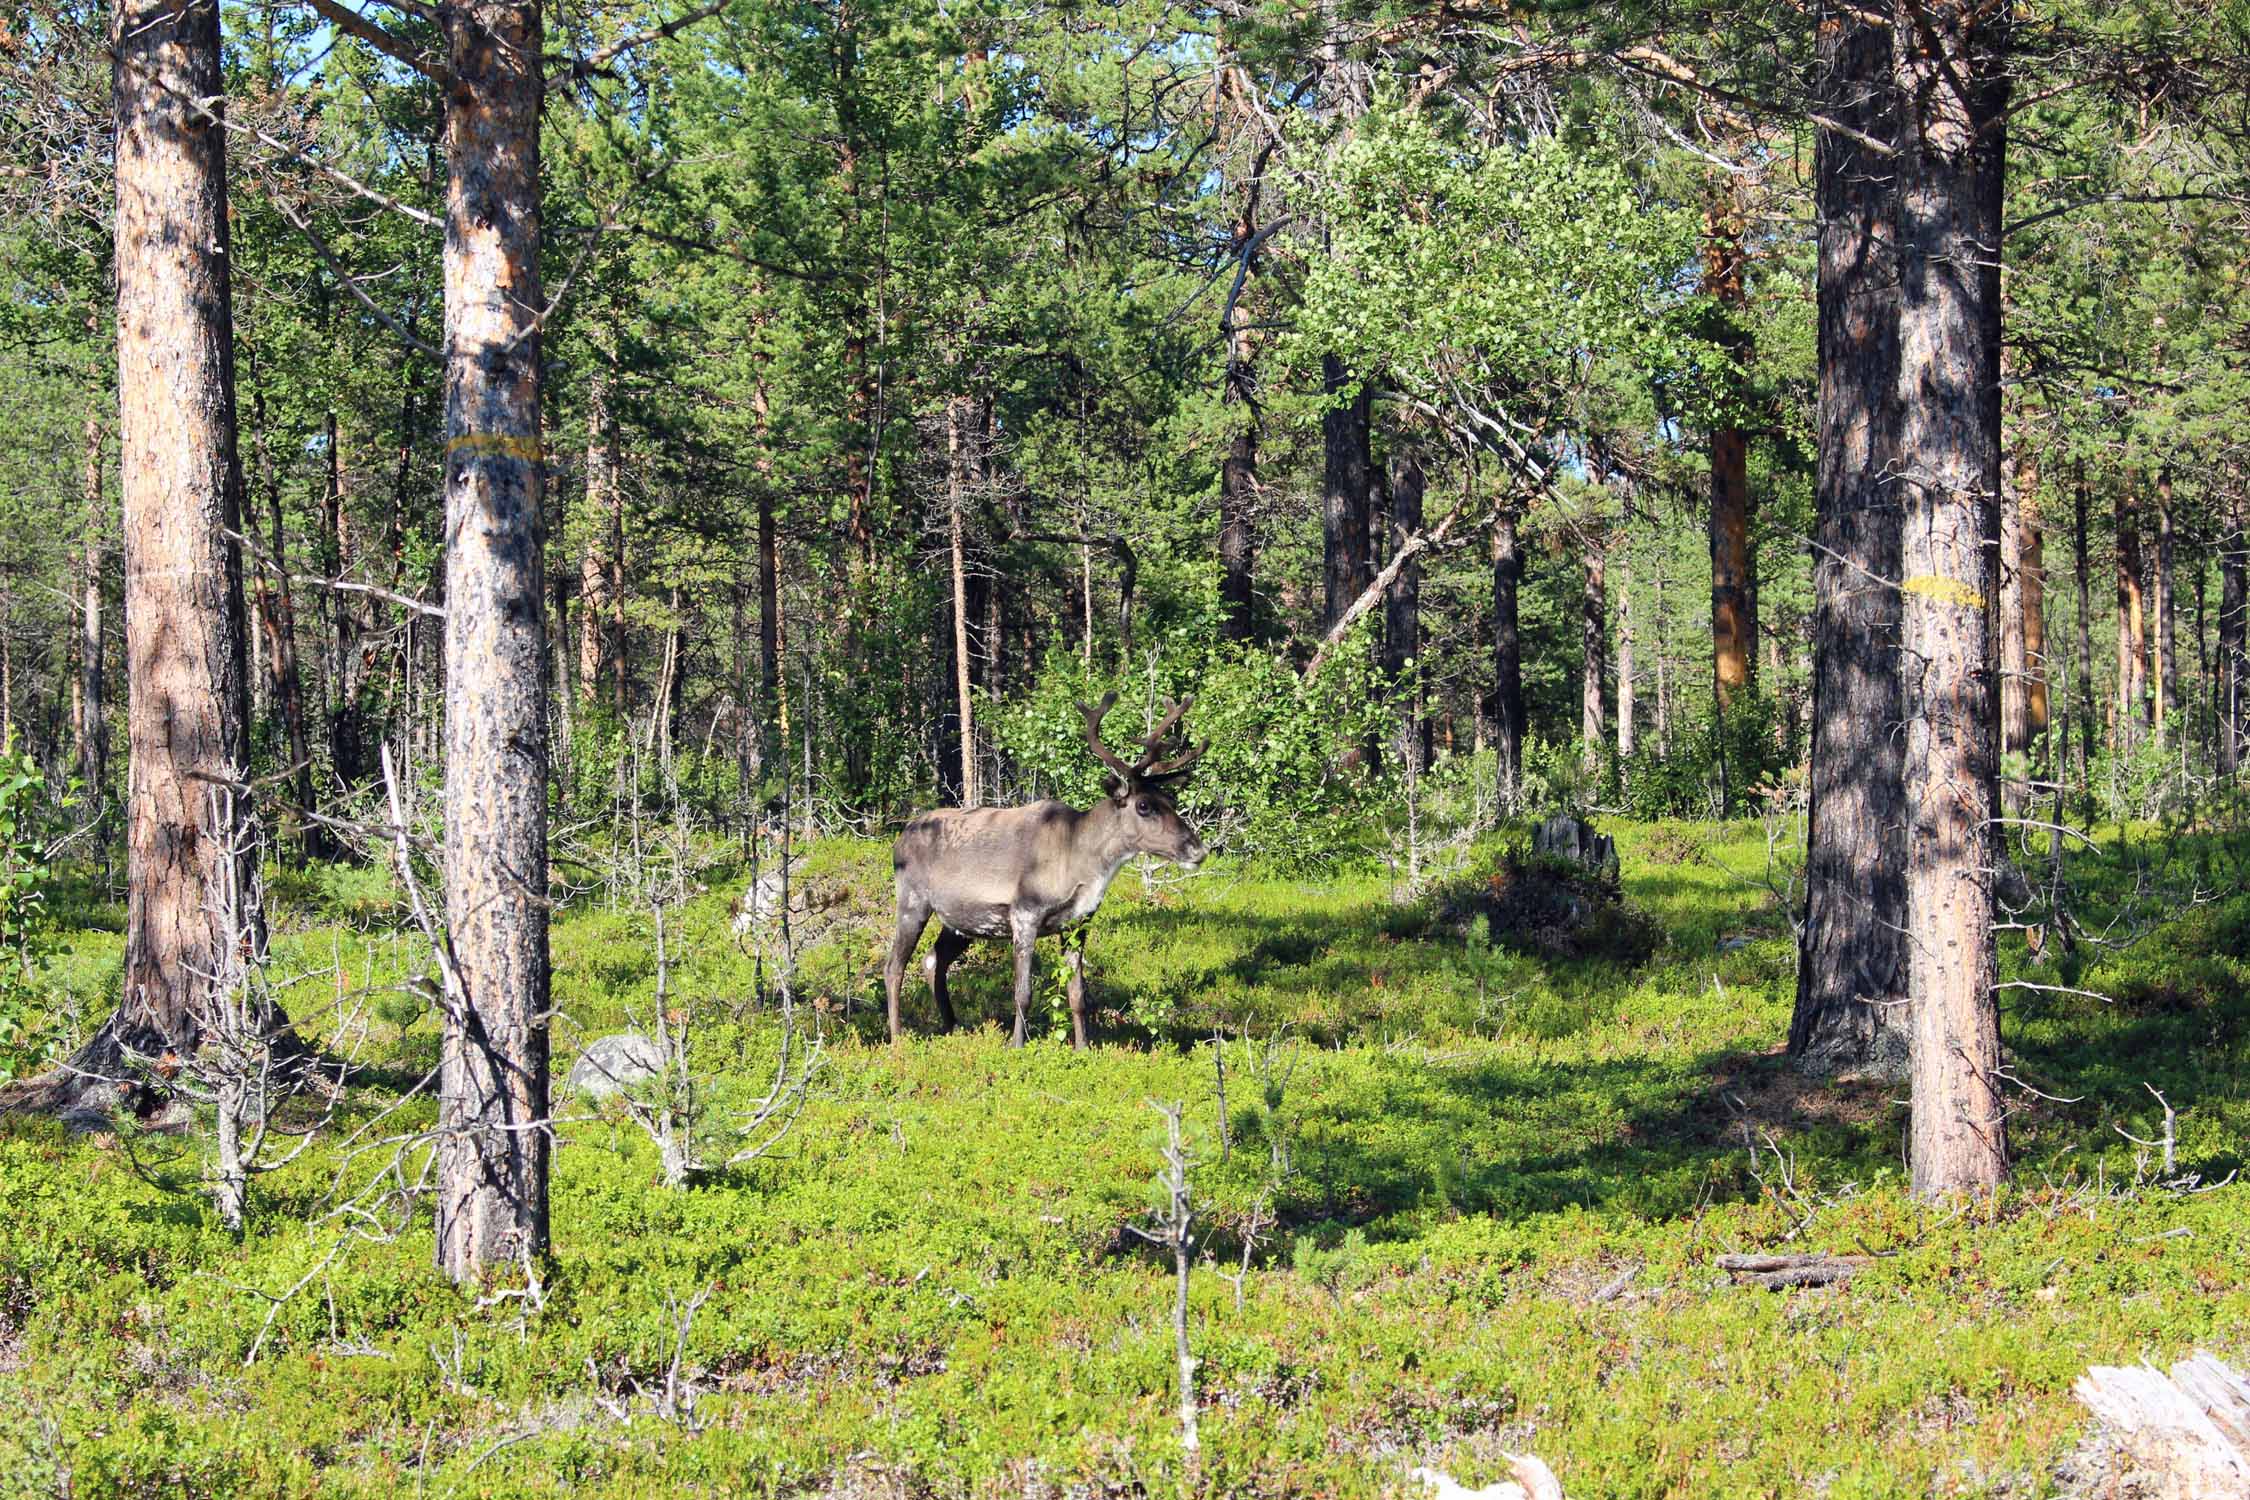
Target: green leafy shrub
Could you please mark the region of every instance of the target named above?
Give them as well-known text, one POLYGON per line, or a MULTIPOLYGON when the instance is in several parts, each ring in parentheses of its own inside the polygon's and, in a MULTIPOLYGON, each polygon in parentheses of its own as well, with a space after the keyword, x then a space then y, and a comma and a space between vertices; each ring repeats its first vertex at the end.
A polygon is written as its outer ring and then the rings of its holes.
POLYGON ((29 753, 18 748, 13 732, 0 748, 0 1082, 39 1065, 56 1044, 55 1012, 45 975, 58 946, 46 891, 50 875, 43 816, 52 805, 43 773, 29 753))
POLYGON ((2105 746, 2094 758, 2088 785, 2103 818, 2117 822, 2157 820, 2185 812, 2190 793, 2183 777, 2178 747, 2184 727, 2175 715, 2168 723, 2169 734, 2161 744, 2154 732, 2144 729, 2138 742, 2125 747, 2105 746))
MULTIPOLYGON (((1161 698, 1196 695, 1187 726, 1194 742, 1210 747, 1180 792, 1181 810, 1202 827, 1208 842, 1233 854, 1260 856, 1297 869, 1332 865, 1342 850, 1360 848, 1371 811, 1385 801, 1389 783, 1357 766, 1353 755, 1377 733, 1384 716, 1363 640, 1356 636, 1338 648, 1315 682, 1304 683, 1290 662, 1253 647, 1184 648, 1157 661, 1146 676, 1132 681, 1105 722, 1105 743, 1130 759, 1161 698)), ((1114 684, 1093 680, 1078 657, 1057 648, 1030 693, 998 711, 993 732, 1034 791, 1087 807, 1102 794, 1103 769, 1088 752, 1076 703, 1095 701, 1114 684)))
POLYGON ((1744 695, 1720 717, 1708 703, 1665 750, 1651 738, 1642 739, 1620 769, 1621 810, 1636 819, 1736 817, 1758 807, 1757 791, 1777 781, 1792 765, 1781 731, 1787 707, 1779 699, 1757 691, 1744 695))

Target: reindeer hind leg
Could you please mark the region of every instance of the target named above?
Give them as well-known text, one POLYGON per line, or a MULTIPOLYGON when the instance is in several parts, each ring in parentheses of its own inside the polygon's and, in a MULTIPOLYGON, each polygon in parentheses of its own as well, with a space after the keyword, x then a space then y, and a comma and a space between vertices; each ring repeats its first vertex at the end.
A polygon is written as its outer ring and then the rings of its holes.
POLYGON ((927 925, 931 912, 929 904, 918 895, 901 886, 898 896, 898 924, 884 970, 889 1035, 894 1046, 903 1040, 901 995, 906 967, 927 925))
POLYGON ((927 960, 934 999, 945 1031, 952 1032, 959 1023, 949 995, 948 970, 971 947, 971 939, 949 927, 942 927, 927 960))

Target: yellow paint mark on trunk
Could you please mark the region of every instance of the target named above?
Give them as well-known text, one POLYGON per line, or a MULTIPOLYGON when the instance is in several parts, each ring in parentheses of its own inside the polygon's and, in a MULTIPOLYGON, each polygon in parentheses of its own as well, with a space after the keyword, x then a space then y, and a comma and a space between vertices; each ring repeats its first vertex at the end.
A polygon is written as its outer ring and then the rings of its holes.
POLYGON ((1973 609, 1982 609, 1985 601, 1981 593, 1958 580, 1940 575, 1920 575, 1906 580, 1901 586, 1905 592, 1923 596, 1973 609))

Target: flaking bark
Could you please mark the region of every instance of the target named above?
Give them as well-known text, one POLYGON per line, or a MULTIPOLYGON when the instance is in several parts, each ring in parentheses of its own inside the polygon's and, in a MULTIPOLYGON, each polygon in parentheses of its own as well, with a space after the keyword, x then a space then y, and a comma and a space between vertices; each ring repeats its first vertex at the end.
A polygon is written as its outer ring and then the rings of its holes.
POLYGON ((459 1281, 503 1265, 534 1266, 547 1248, 549 999, 541 519, 539 185, 542 19, 536 0, 449 0, 440 13, 448 49, 446 296, 447 665, 445 882, 448 928, 462 992, 447 1017, 441 1068, 437 1261, 459 1281))
MULTIPOLYGON (((1888 158, 1840 131, 1823 131, 1817 149, 1820 368, 1810 784, 1805 909, 1789 1056, 1805 1071, 1904 1077, 1907 1062, 1905 884, 1899 636, 1900 515, 1897 476, 1898 311, 1896 185, 1888 158)), ((1895 138, 1889 31, 1839 0, 1830 0, 1817 22, 1824 111, 1878 142, 1895 138)))

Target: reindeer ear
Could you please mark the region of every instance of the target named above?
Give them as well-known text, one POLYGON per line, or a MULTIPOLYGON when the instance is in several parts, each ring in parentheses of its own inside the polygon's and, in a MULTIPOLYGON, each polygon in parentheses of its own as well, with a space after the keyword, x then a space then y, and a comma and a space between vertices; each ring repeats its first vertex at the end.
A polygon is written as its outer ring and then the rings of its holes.
POLYGON ((1103 790, 1114 802, 1123 803, 1129 795, 1129 788, 1126 782, 1114 773, 1106 773, 1102 782, 1103 790))

